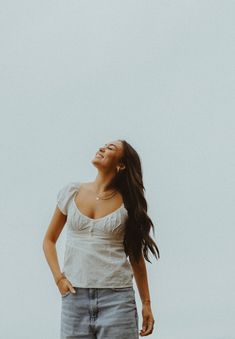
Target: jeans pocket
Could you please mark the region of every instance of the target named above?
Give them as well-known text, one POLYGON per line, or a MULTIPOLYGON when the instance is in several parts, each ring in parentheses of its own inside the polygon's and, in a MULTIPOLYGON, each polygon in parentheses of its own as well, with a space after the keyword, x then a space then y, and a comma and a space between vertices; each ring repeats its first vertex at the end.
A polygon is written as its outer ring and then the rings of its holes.
POLYGON ((62 295, 60 296, 63 298, 69 295, 70 293, 71 295, 71 291, 69 289, 69 291, 62 295))

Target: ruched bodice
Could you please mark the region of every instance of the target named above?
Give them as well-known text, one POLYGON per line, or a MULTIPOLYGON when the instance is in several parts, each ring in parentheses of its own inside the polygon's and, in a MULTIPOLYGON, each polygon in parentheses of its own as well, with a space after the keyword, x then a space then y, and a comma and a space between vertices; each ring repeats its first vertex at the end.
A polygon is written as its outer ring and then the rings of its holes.
POLYGON ((67 215, 67 226, 65 250, 64 256, 63 271, 73 285, 79 287, 98 287, 102 288, 109 287, 128 287, 133 285, 133 274, 131 266, 125 253, 123 243, 125 226, 125 222, 128 216, 128 211, 123 204, 113 212, 101 218, 93 219, 81 213, 75 201, 76 194, 78 193, 81 182, 71 182, 60 189, 57 196, 57 205, 63 214, 67 215))

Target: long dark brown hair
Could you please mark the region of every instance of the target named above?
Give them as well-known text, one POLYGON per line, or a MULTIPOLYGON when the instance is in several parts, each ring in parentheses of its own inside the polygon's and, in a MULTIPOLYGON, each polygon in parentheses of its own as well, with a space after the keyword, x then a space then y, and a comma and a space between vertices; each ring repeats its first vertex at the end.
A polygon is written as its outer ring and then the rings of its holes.
POLYGON ((151 263, 148 256, 149 250, 158 260, 160 257, 160 253, 156 243, 149 234, 152 226, 154 238, 155 236, 155 232, 153 223, 147 213, 147 202, 145 198, 145 188, 143 182, 141 161, 137 152, 125 139, 117 139, 123 143, 124 154, 120 161, 125 165, 125 169, 119 171, 112 182, 118 189, 123 197, 124 204, 128 212, 128 217, 125 224, 124 247, 125 252, 128 257, 131 253, 137 263, 143 253, 145 259, 151 263))

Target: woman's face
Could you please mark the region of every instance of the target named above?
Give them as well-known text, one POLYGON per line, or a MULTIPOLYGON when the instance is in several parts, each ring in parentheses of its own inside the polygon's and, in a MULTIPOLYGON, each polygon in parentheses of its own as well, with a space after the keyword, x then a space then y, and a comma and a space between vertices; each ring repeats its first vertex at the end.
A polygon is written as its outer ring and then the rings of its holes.
POLYGON ((95 155, 96 156, 92 159, 92 163, 99 168, 114 169, 116 170, 116 168, 118 165, 119 161, 122 157, 124 152, 122 142, 118 140, 114 141, 112 141, 107 143, 99 148, 95 155))

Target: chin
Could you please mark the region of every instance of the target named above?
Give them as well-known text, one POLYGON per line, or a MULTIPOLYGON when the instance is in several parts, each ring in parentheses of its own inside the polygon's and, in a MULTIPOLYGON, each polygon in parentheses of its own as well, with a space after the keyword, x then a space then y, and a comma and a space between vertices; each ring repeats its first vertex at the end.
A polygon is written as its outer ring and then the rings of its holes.
POLYGON ((94 158, 92 160, 91 158, 91 163, 95 166, 99 164, 99 161, 96 161, 99 159, 94 158))

